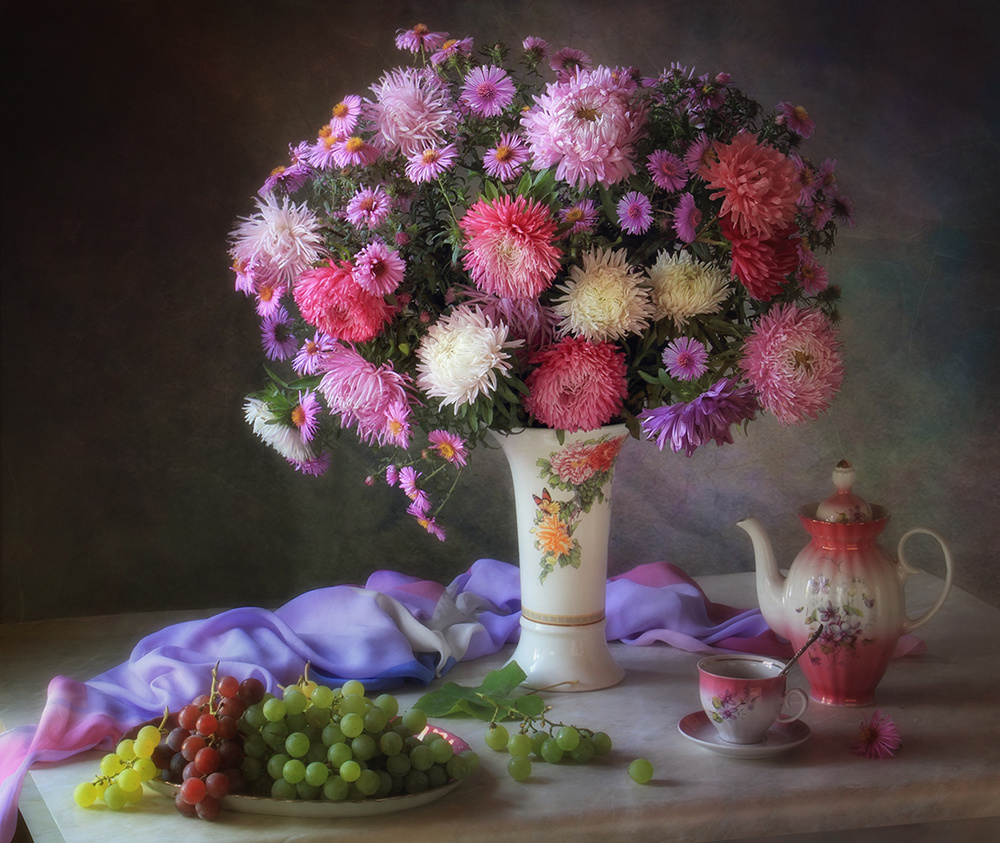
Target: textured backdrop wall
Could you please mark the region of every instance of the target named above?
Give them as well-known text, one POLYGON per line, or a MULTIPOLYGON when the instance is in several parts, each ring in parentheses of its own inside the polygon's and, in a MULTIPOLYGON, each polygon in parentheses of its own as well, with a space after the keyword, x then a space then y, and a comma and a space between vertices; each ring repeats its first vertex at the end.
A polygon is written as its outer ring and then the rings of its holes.
MULTIPOLYGON (((616 478, 611 563, 613 570, 666 558, 697 574, 749 570, 750 543, 734 522, 750 513, 765 521, 786 564, 806 541, 793 510, 827 495, 831 467, 844 456, 859 467, 859 491, 892 510, 887 546, 913 525, 935 527, 953 543, 960 586, 1000 606, 998 393, 998 78, 990 3, 668 2, 509 0, 503 4, 437 1, 346 4, 324 0, 95 0, 4 6, 3 60, 3 621, 163 608, 277 604, 310 587, 363 580, 377 567, 448 581, 479 557, 517 558, 507 465, 496 452, 476 452, 473 482, 447 511, 449 540, 442 544, 419 533, 390 490, 366 487, 367 454, 346 439, 331 473, 321 481, 295 474, 258 442, 242 420, 242 397, 263 383, 255 314, 232 289, 226 241, 237 216, 247 214, 262 177, 285 159, 289 143, 312 138, 333 103, 366 88, 399 60, 393 34, 418 22, 456 35, 516 44, 530 34, 585 51, 601 64, 631 64, 652 75, 675 61, 703 72, 728 71, 737 85, 768 106, 786 98, 805 106, 818 125, 809 156, 837 158, 840 181, 855 203, 859 225, 842 231, 829 273, 841 286, 848 380, 828 415, 810 426, 783 428, 770 418, 756 421, 732 447, 702 449, 689 459, 631 440, 616 478)), ((932 546, 913 551, 932 572, 942 570, 932 546)))

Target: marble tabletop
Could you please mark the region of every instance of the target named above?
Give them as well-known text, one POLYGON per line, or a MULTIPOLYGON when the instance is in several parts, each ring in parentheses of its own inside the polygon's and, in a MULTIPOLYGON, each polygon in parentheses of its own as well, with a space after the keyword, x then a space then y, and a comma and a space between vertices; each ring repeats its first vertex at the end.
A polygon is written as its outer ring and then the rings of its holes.
MULTIPOLYGON (((517 784, 506 775, 505 757, 483 746, 484 722, 449 717, 437 723, 469 741, 483 762, 475 774, 438 801, 403 812, 363 818, 301 819, 226 812, 216 823, 184 819, 164 797, 150 793, 135 807, 119 813, 75 807, 71 796, 76 783, 93 778, 100 752, 85 753, 65 763, 31 770, 20 807, 35 841, 102 841, 115 837, 163 840, 181 834, 189 841, 381 841, 403 832, 410 841, 593 841, 746 840, 788 835, 821 842, 852 829, 851 841, 940 840, 944 831, 963 830, 963 839, 987 839, 1000 833, 1000 672, 995 665, 1000 646, 1000 610, 954 587, 940 612, 918 634, 928 643, 926 652, 894 661, 879 687, 876 706, 860 709, 811 705, 804 719, 811 732, 804 742, 777 756, 755 759, 723 757, 682 736, 677 722, 698 709, 696 654, 661 645, 642 647, 613 644, 613 654, 626 670, 625 682, 614 688, 582 694, 547 694, 555 718, 609 732, 616 746, 609 757, 586 766, 535 764, 531 780, 517 784), (877 707, 895 720, 903 745, 893 759, 873 760, 853 756, 849 748, 861 721, 877 707), (648 785, 634 784, 625 773, 630 759, 641 756, 651 760, 657 773, 648 785)), ((48 680, 57 673, 84 680, 126 659, 137 639, 172 622, 212 613, 166 612, 48 621, 0 626, 0 716, 4 728, 38 721, 48 680)), ((756 604, 752 573, 698 578, 710 599, 737 607, 756 604)), ((942 583, 924 573, 907 580, 908 610, 914 616, 932 603, 942 583)), ((446 679, 473 685, 510 655, 508 651, 455 666, 446 679)), ((405 709, 426 689, 410 685, 396 693, 405 709)), ((792 684, 806 685, 796 666, 792 684)))

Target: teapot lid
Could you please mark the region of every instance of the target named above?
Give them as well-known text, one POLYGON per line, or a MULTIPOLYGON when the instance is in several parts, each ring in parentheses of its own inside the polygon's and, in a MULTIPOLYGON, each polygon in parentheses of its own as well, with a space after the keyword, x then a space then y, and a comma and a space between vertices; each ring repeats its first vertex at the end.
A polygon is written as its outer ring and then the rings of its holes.
POLYGON ((852 492, 856 473, 854 467, 846 460, 840 460, 832 474, 832 480, 838 491, 817 506, 815 518, 821 521, 846 524, 867 522, 873 519, 872 505, 852 492))

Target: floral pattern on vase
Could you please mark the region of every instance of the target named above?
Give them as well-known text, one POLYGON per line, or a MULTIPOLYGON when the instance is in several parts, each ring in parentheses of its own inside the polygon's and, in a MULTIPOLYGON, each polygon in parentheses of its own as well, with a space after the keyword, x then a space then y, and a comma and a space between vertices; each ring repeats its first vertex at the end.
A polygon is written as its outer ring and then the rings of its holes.
POLYGON ((613 479, 615 462, 621 451, 625 438, 606 435, 599 438, 577 442, 551 453, 548 459, 540 458, 537 462, 540 469, 539 477, 548 484, 533 497, 536 507, 534 522, 531 532, 535 537, 534 547, 541 552, 539 581, 544 583, 549 574, 558 567, 579 568, 581 563, 581 546, 574 534, 582 514, 589 513, 593 505, 604 501, 613 479), (547 486, 572 493, 570 500, 554 500, 547 486))

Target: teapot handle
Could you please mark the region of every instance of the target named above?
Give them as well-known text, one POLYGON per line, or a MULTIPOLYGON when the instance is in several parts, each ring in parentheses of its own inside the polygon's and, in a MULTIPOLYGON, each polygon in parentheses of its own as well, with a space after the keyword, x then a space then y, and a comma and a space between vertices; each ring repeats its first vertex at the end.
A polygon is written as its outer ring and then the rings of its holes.
POLYGON ((953 577, 953 562, 950 549, 940 534, 930 529, 919 527, 910 530, 900 538, 898 545, 898 559, 903 581, 911 574, 920 572, 920 569, 913 567, 906 561, 904 553, 904 545, 909 538, 916 534, 927 534, 934 538, 940 545, 943 553, 946 570, 944 586, 935 604, 920 616, 914 619, 906 615, 903 622, 902 633, 909 633, 920 627, 936 614, 943 604, 950 590, 953 577))

